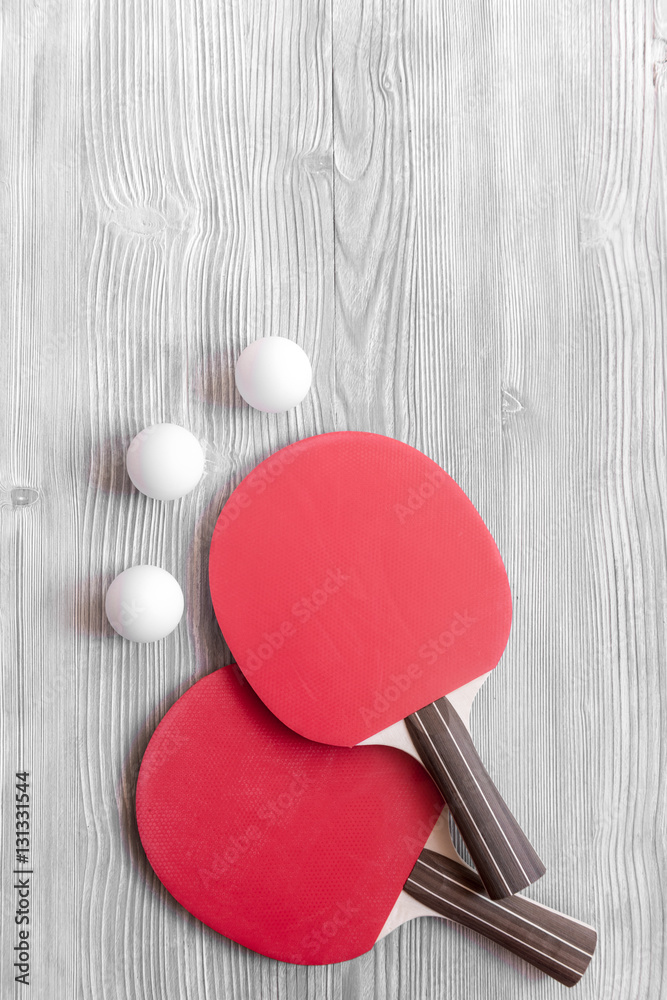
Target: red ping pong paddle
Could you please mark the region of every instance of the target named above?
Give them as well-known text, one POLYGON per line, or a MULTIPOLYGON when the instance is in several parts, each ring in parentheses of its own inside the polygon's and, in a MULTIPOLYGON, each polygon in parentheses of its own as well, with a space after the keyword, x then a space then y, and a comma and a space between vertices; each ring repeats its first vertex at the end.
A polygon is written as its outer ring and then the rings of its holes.
POLYGON ((218 518, 210 550, 209 577, 214 610, 226 640, 241 669, 265 704, 289 727, 312 740, 351 747, 363 742, 383 742, 420 755, 447 803, 491 898, 507 897, 539 878, 546 870, 489 777, 456 710, 468 711, 472 697, 504 651, 511 623, 511 597, 506 573, 497 547, 476 509, 455 482, 427 456, 403 443, 374 433, 340 432, 313 437, 288 446, 257 466, 233 492, 218 518))
POLYGON ((224 668, 200 680, 172 706, 153 734, 142 761, 136 795, 138 829, 150 863, 169 892, 196 917, 231 939, 270 957, 302 964, 322 964, 350 959, 370 949, 376 940, 415 915, 443 915, 485 935, 567 985, 573 985, 584 973, 596 944, 593 929, 520 896, 496 902, 483 893, 480 880, 455 854, 445 818, 435 824, 439 808, 431 781, 416 762, 385 746, 363 751, 315 744, 290 731, 271 714, 233 668, 224 668))

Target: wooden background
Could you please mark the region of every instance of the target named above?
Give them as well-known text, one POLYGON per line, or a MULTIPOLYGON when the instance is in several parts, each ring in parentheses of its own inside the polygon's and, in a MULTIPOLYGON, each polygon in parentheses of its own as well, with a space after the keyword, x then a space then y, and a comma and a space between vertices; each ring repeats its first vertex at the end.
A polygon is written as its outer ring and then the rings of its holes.
POLYGON ((344 428, 381 431, 424 449, 461 483, 490 525, 506 562, 516 602, 508 652, 474 708, 474 734, 514 811, 549 867, 528 894, 597 926, 599 949, 576 994, 583 1000, 656 1000, 667 995, 665 903, 665 644, 665 178, 667 146, 667 0, 366 0, 116 0, 2 0, 0 7, 0 400, 2 874, 0 993, 49 1000, 264 1000, 553 998, 565 989, 468 933, 437 921, 413 921, 359 960, 326 968, 298 968, 260 958, 197 924, 159 888, 138 844, 132 801, 140 756, 158 719, 194 680, 228 660, 206 592, 207 543, 226 494, 261 457, 305 435, 344 428), (118 571, 136 562, 154 562, 175 573, 186 591, 187 614, 176 634, 156 645, 131 645, 113 634, 103 615, 104 589, 118 571), (151 501, 130 487, 123 452, 141 427, 163 419, 187 425, 206 445, 207 477, 193 494, 169 505, 151 501), (289 336, 305 347, 315 367, 314 391, 288 415, 266 416, 244 406, 233 386, 233 360, 250 340, 268 333, 289 336), (13 986, 13 780, 18 768, 32 772, 34 868, 32 988, 13 986))

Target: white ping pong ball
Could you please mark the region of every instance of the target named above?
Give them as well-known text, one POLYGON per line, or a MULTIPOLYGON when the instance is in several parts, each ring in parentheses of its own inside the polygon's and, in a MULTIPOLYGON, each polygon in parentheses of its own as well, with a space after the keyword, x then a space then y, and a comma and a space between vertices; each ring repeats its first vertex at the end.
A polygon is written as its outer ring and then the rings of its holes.
POLYGON ((105 598, 105 610, 111 626, 123 637, 136 642, 152 642, 163 638, 170 634, 178 625, 184 611, 184 598, 181 588, 175 578, 162 568, 150 565, 138 565, 121 572, 111 583, 105 598))
POLYGON ((308 393, 312 380, 312 369, 307 355, 295 342, 283 337, 270 336, 253 341, 240 355, 236 364, 235 375, 237 388, 244 400, 256 409, 266 412, 278 413, 291 409, 300 403, 308 393))
POLYGON ((126 463, 129 476, 135 486, 143 493, 152 498, 165 501, 179 498, 190 492, 200 480, 204 469, 204 454, 198 441, 186 428, 170 423, 154 424, 143 430, 132 440, 127 453, 126 463))

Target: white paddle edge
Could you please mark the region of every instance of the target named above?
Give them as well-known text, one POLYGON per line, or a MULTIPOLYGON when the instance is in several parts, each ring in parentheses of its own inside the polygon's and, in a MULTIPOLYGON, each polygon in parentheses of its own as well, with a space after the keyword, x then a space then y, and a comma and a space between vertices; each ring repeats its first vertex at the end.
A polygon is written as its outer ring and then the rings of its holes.
MULTIPOLYGON (((377 939, 379 941, 398 927, 412 919, 422 916, 434 916, 445 919, 440 915, 402 890, 377 939)), ((449 826, 449 810, 445 805, 424 846, 424 847, 459 863, 470 869, 457 852, 452 841, 449 826)))
MULTIPOLYGON (((402 890, 383 927, 377 940, 379 940, 407 921, 420 916, 441 916, 402 890)), ((452 841, 449 826, 449 810, 445 805, 426 842, 423 846, 470 868, 457 852, 452 841)), ((358 745, 387 745, 404 751, 422 763, 411 739, 404 719, 399 721, 363 741, 358 745)), ((468 729, 471 709, 474 698, 491 672, 487 672, 448 695, 446 695, 468 729)))
MULTIPOLYGON (((421 759, 410 737, 404 720, 400 720, 362 741, 357 745, 385 745, 394 747, 408 753, 421 763, 421 759)), ((471 710, 474 699, 482 685, 490 675, 491 670, 447 695, 448 700, 462 720, 468 730, 471 710)))
MULTIPOLYGON (((377 940, 381 939, 406 922, 420 916, 441 916, 402 890, 380 933, 377 940)), ((404 751, 422 763, 411 739, 404 719, 399 721, 363 741, 358 745, 388 745, 404 751)), ((452 841, 449 826, 449 810, 445 805, 424 846, 469 868, 457 852, 452 841)), ((491 672, 488 672, 447 695, 448 698, 468 729, 471 709, 475 696, 491 672)))
MULTIPOLYGON (((377 939, 378 941, 408 921, 423 916, 436 917, 441 920, 446 919, 402 890, 377 939)), ((448 858, 474 871, 460 856, 454 846, 449 829, 449 810, 445 805, 424 847, 448 858)), ((401 720, 363 741, 358 745, 389 745, 408 753, 422 763, 411 740, 404 721, 401 720)), ((488 672, 446 696, 468 729, 472 704, 477 693, 492 672, 488 672)), ((551 912, 560 912, 533 900, 534 905, 551 912)), ((588 928, 587 923, 569 917, 580 926, 588 928)))
MULTIPOLYGON (((434 917, 456 925, 457 921, 451 921, 441 915, 402 890, 378 936, 378 941, 409 921, 423 916, 434 917)), ((445 806, 424 846, 427 849, 447 857, 468 869, 474 871, 458 854, 451 838, 449 824, 449 809, 445 806)), ((531 899, 533 905, 547 911, 555 913, 561 912, 531 899)), ((591 929, 589 924, 568 916, 568 919, 582 927, 591 929)))

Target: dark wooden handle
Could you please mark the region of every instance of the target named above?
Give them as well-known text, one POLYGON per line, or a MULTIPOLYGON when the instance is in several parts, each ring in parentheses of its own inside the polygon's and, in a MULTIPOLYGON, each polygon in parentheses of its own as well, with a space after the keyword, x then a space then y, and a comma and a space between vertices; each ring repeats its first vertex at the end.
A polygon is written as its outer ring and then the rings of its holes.
POLYGON ((452 860, 425 849, 421 854, 404 887, 406 892, 439 914, 489 938, 568 987, 574 986, 586 971, 596 946, 597 935, 594 929, 523 897, 513 897, 492 901, 485 892, 481 881, 473 871, 452 860))
POLYGON ((405 718, 413 742, 448 806, 488 893, 492 899, 501 899, 516 893, 541 877, 546 869, 502 798, 479 757, 466 727, 448 700, 443 698, 405 718))

